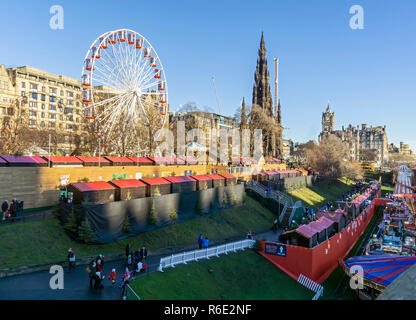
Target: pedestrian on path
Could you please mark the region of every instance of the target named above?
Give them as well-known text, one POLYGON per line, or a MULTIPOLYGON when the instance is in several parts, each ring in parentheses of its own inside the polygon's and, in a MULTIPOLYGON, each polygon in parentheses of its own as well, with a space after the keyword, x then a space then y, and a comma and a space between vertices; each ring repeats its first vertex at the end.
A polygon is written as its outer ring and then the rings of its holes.
POLYGON ((204 237, 206 238, 203 240, 203 248, 208 248, 209 242, 209 241, 208 237, 204 237))
POLYGON ((140 251, 140 256, 141 260, 146 260, 147 256, 147 249, 143 246, 141 250, 140 251))
POLYGON ((127 244, 125 249, 125 253, 126 259, 127 259, 130 253, 130 244, 127 244))
POLYGON ((90 283, 89 281, 90 287, 91 288, 95 287, 94 286, 95 276, 97 271, 96 264, 95 260, 92 260, 89 267, 90 271, 89 273, 90 279, 90 283))
POLYGON ((71 272, 71 270, 75 268, 75 254, 73 253, 72 248, 69 248, 68 251, 68 260, 69 272, 71 272))
POLYGON ((111 280, 113 286, 115 284, 116 280, 116 270, 117 269, 113 268, 111 273, 110 274, 108 278, 108 280, 111 280))
POLYGON ((8 209, 9 205, 8 204, 8 200, 5 200, 2 204, 1 208, 2 212, 2 220, 5 220, 6 218, 6 213, 8 209))
POLYGON ((94 288, 97 293, 102 294, 102 291, 104 287, 102 283, 104 277, 101 272, 99 272, 97 271, 95 275, 95 281, 94 288))
POLYGON ((278 225, 278 221, 277 218, 276 218, 273 223, 273 230, 277 231, 278 227, 277 229, 278 225))
POLYGON ((198 241, 199 249, 202 249, 203 239, 203 237, 201 233, 198 238, 198 241))

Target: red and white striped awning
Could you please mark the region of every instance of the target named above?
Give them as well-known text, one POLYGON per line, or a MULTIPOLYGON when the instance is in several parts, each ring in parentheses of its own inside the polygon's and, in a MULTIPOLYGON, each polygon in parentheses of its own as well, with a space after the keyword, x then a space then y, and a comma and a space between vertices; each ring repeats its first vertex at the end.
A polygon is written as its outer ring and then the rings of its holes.
POLYGON ((411 184, 411 180, 412 172, 407 166, 403 165, 399 167, 399 169, 398 174, 395 185, 394 194, 410 194, 414 192, 414 189, 411 184))

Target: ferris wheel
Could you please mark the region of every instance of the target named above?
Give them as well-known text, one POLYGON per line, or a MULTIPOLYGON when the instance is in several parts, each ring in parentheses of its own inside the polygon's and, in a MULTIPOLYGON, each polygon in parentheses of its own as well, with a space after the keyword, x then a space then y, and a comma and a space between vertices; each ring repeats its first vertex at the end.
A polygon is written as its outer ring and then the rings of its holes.
POLYGON ((96 133, 109 136, 115 129, 127 131, 136 135, 139 126, 153 126, 156 130, 162 128, 165 124, 167 119, 168 91, 166 77, 162 63, 157 53, 147 39, 135 31, 127 29, 121 29, 104 33, 93 42, 86 54, 83 65, 81 82, 82 86, 82 99, 86 118, 94 122, 96 133))

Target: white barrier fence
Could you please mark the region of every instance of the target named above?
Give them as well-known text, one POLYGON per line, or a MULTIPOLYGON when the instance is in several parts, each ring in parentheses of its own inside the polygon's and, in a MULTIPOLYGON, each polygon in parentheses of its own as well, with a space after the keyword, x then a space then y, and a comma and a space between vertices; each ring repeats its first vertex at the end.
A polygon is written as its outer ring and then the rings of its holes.
POLYGON ((316 300, 321 296, 323 295, 323 286, 310 279, 302 274, 300 274, 297 281, 304 286, 314 292, 315 292, 315 296, 311 299, 313 300, 316 300))
POLYGON ((157 271, 163 272, 163 268, 172 267, 178 264, 185 264, 192 261, 197 261, 201 259, 208 259, 211 257, 219 257, 220 254, 227 254, 230 252, 235 252, 238 250, 242 250, 253 247, 255 240, 249 239, 242 240, 213 247, 184 252, 161 258, 159 266, 157 271))

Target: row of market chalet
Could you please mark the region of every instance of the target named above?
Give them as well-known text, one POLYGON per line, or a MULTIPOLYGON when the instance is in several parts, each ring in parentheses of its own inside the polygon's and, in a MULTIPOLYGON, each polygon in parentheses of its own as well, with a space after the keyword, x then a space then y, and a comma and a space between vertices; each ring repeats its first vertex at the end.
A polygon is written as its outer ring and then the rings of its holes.
MULTIPOLYGON (((198 164, 198 160, 194 158, 188 157, 130 157, 104 156, 96 157, 86 156, 26 156, 2 155, 0 158, 0 166, 28 166, 45 167, 80 166, 141 166, 164 165, 193 165, 198 164)), ((240 165, 251 165, 256 164, 259 162, 253 158, 234 158, 226 164, 233 166, 240 165)), ((268 158, 263 161, 267 164, 280 164, 281 160, 274 158, 268 158)))

